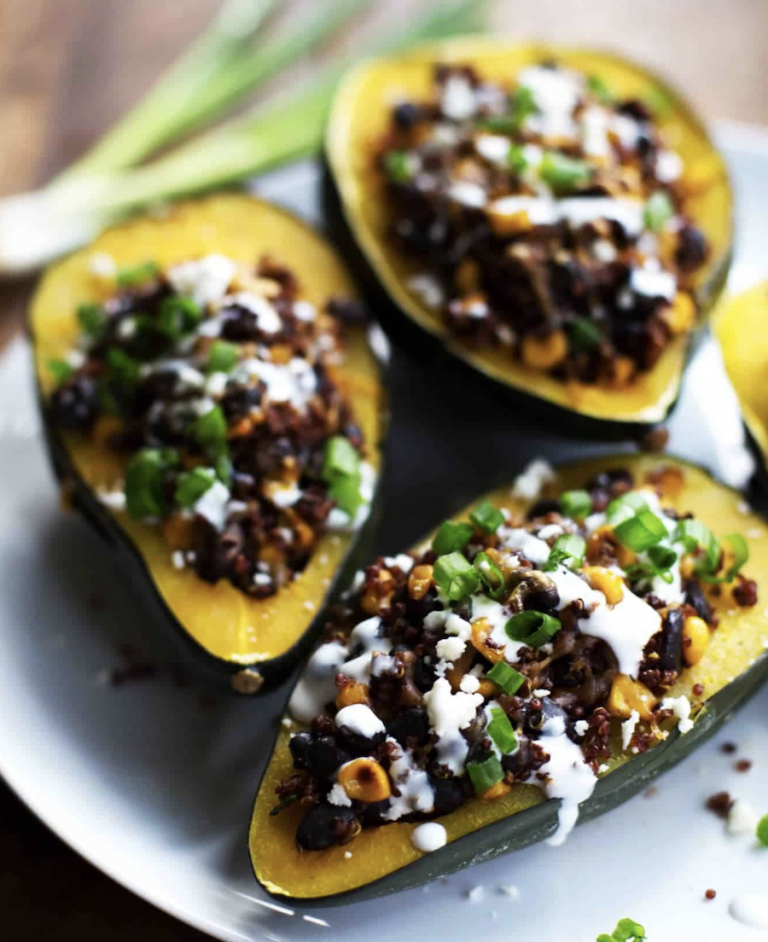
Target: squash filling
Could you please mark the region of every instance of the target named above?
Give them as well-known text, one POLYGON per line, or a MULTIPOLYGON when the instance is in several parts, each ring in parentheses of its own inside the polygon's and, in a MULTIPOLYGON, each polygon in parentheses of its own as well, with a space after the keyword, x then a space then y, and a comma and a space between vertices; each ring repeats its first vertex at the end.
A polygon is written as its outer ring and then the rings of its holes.
POLYGON ((119 272, 110 256, 99 254, 92 259, 93 274, 109 285, 105 302, 82 304, 76 312, 81 330, 74 349, 49 365, 58 383, 49 403, 52 420, 61 429, 75 430, 124 457, 124 480, 99 497, 110 507, 162 529, 175 568, 191 567, 208 583, 224 578, 248 595, 259 599, 272 595, 304 569, 321 534, 329 530, 350 531, 360 527, 368 514, 375 474, 365 457, 365 443, 349 404, 334 379, 334 369, 343 359, 345 322, 361 321, 363 314, 355 302, 341 296, 329 298, 323 310, 303 299, 295 273, 269 257, 247 267, 219 254, 190 259, 162 271, 151 262, 119 272))
POLYGON ((440 315, 455 337, 472 349, 493 347, 508 351, 509 357, 561 380, 623 389, 654 366, 673 339, 694 329, 698 315, 692 280, 709 255, 707 239, 688 217, 683 161, 663 137, 644 101, 617 99, 600 78, 546 63, 522 68, 511 87, 484 80, 478 67, 458 64, 435 66, 433 94, 427 100, 402 100, 392 108, 387 136, 379 142, 375 159, 380 177, 386 184, 391 240, 407 254, 418 259, 422 269, 408 279, 408 291, 440 315))
POLYGON ((447 815, 472 798, 494 803, 520 784, 535 785, 549 797, 562 798, 559 829, 549 841, 560 843, 577 821, 578 809, 613 760, 645 751, 666 739, 674 726, 687 733, 707 695, 702 684, 693 683, 691 698, 672 689, 703 657, 718 627, 718 612, 753 608, 757 602, 757 585, 741 571, 750 557, 745 538, 738 533, 719 536, 677 504, 686 484, 684 467, 660 463, 637 475, 620 466, 597 474, 578 488, 559 492, 552 468, 537 461, 517 479, 508 504, 483 500, 463 519, 443 522, 431 540, 410 554, 379 558, 359 575, 326 628, 325 640, 312 656, 289 701, 291 721, 299 724, 289 741, 293 770, 278 783, 276 814, 295 802, 302 808, 295 837, 301 851, 322 851, 351 842, 361 831, 400 821, 428 823, 412 831, 412 843, 422 853, 442 847, 447 838, 443 824, 429 820, 447 815))

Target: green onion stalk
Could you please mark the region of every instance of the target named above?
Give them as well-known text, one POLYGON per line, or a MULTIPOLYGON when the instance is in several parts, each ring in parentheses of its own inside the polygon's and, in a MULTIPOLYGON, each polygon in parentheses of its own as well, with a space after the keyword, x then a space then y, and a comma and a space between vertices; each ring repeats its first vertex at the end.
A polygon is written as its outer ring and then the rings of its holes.
MULTIPOLYGON (((17 274, 37 268, 91 240, 107 226, 144 206, 230 184, 252 175, 316 153, 321 147, 325 121, 332 96, 345 70, 359 58, 352 57, 337 65, 325 66, 305 88, 291 96, 211 130, 144 167, 107 172, 78 169, 59 178, 53 187, 0 199, 0 274, 17 274)), ((419 42, 432 41, 481 29, 483 21, 483 6, 473 0, 455 0, 450 4, 440 3, 405 32, 392 35, 363 49, 364 56, 397 52, 419 42)))

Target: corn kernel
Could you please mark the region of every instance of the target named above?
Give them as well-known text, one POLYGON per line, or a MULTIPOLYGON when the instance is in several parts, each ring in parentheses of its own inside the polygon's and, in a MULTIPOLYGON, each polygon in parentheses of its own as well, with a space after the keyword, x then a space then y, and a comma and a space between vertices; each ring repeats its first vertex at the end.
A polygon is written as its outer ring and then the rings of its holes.
POLYGON ((678 291, 671 305, 663 310, 662 316, 672 334, 682 334, 692 329, 696 316, 696 308, 690 293, 678 291))
POLYGON ((710 634, 708 624, 698 616, 689 616, 685 621, 683 631, 683 656, 687 666, 693 666, 701 660, 710 642, 710 634))
POLYGON ((335 701, 336 706, 339 710, 347 706, 355 704, 368 704, 369 694, 369 688, 367 684, 352 681, 343 686, 340 690, 335 701))
POLYGON ((634 362, 631 358, 623 356, 617 356, 613 363, 613 373, 611 379, 610 385, 614 388, 620 389, 625 387, 630 383, 634 376, 635 370, 635 366, 634 362))
POLYGON ((477 290, 480 283, 480 271, 478 263, 474 260, 470 258, 465 258, 457 268, 454 276, 454 280, 457 290, 463 294, 468 294, 477 290))
POLYGON ((358 758, 342 766, 337 775, 337 779, 350 799, 370 803, 386 800, 391 796, 391 787, 388 775, 381 765, 371 758, 358 758))
POLYGON ((641 683, 624 674, 618 674, 614 679, 607 704, 608 712, 613 716, 623 719, 629 719, 634 709, 643 720, 649 720, 653 717, 651 712, 658 700, 650 690, 641 683))
POLYGON ((497 648, 490 647, 487 642, 492 631, 492 627, 488 619, 483 617, 472 622, 471 629, 471 641, 474 648, 491 662, 495 663, 503 659, 504 647, 497 648))
POLYGON ((598 566, 587 566, 582 571, 583 575, 587 578, 593 588, 600 591, 604 594, 609 605, 615 605, 622 601, 624 590, 624 586, 622 578, 615 573, 606 568, 598 566))
POLYGON ((425 596, 432 584, 433 578, 433 567, 430 565, 420 565, 413 568, 408 579, 408 592, 410 597, 414 599, 419 600, 425 596))
POLYGON ((549 369, 555 366, 565 358, 568 352, 568 343, 564 330, 555 330, 546 337, 540 338, 529 335, 522 340, 522 357, 525 364, 533 368, 543 370, 549 369))

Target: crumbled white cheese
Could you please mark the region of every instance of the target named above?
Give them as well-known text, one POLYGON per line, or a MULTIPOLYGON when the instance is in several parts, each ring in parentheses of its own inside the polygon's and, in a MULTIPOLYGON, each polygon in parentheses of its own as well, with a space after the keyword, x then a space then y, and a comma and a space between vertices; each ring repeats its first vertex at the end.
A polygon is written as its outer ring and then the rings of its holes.
POLYGON ((589 722, 586 720, 579 720, 575 722, 574 727, 575 732, 580 736, 585 736, 589 729, 589 722))
POLYGON ((460 690, 467 694, 471 694, 477 692, 480 686, 480 679, 475 675, 470 673, 463 676, 460 682, 460 690))
POLYGON ((109 492, 101 490, 97 490, 97 496, 100 503, 112 510, 119 512, 125 511, 126 506, 126 499, 124 491, 115 491, 109 492))
POLYGON ((734 835, 747 834, 754 835, 757 824, 759 820, 759 816, 751 804, 744 799, 736 799, 729 810, 726 825, 727 832, 734 835))
POLYGON ((230 499, 230 491, 222 482, 217 480, 210 486, 194 505, 194 512, 203 517, 219 532, 223 529, 227 516, 227 505, 230 499))
POLYGON ((236 264, 222 255, 213 254, 200 259, 186 262, 171 267, 167 273, 168 280, 176 292, 182 296, 189 297, 202 308, 209 304, 214 304, 223 298, 236 271, 236 264))
POLYGON ((466 77, 459 75, 450 75, 442 87, 440 106, 444 116, 455 121, 463 121, 471 117, 475 112, 477 105, 475 91, 466 77))
POLYGON ((491 163, 503 166, 507 166, 511 144, 510 140, 506 137, 500 135, 480 134, 474 140, 475 149, 479 155, 491 163))
POLYGON ((228 375, 224 372, 218 371, 209 375, 205 383, 205 394, 213 398, 218 398, 224 394, 228 379, 228 375))
POLYGON ((659 269, 655 270, 646 267, 642 268, 632 268, 629 283, 631 289, 637 294, 652 298, 661 297, 671 302, 674 298, 676 290, 676 279, 672 273, 659 269))
POLYGON ((544 485, 557 479, 555 471, 549 462, 543 459, 535 459, 529 463, 522 473, 515 480, 512 491, 512 495, 521 499, 532 500, 538 497, 544 485))
POLYGON ((378 716, 365 704, 357 703, 342 708, 336 715, 335 722, 338 728, 344 727, 352 732, 365 738, 372 738, 378 734, 386 732, 384 725, 378 716))
POLYGON ((484 899, 485 893, 484 887, 480 885, 476 885, 467 891, 467 897, 469 901, 474 902, 478 902, 484 899))
POLYGON ((522 70, 518 75, 517 80, 520 86, 527 88, 531 91, 538 113, 528 116, 524 124, 525 128, 546 137, 575 137, 576 128, 572 116, 574 110, 580 99, 583 87, 583 77, 578 73, 564 69, 551 69, 540 66, 531 66, 522 70))
POLYGON ((445 846, 447 842, 447 833, 444 826, 436 822, 429 822, 420 825, 415 828, 411 835, 411 839, 414 846, 420 851, 426 853, 433 852, 445 846))
POLYGON ((255 572, 253 578, 254 584, 264 586, 272 584, 272 577, 266 573, 260 572, 255 572))
POLYGON ((447 191, 448 197, 455 202, 473 208, 481 208, 485 206, 487 201, 487 195, 484 189, 480 185, 472 183, 460 181, 450 185, 447 191))
POLYGON ((693 722, 690 718, 691 708, 690 702, 684 694, 676 698, 666 698, 662 700, 661 707, 664 710, 671 710, 673 714, 678 720, 678 729, 681 735, 687 734, 693 727, 693 722))
POLYGON ((673 151, 664 149, 659 151, 656 158, 656 163, 655 170, 657 178, 662 182, 669 183, 676 181, 682 175, 683 169, 683 162, 679 155, 673 151))
POLYGON ((466 642, 460 638, 451 636, 438 641, 436 647, 436 652, 438 657, 447 661, 453 662, 459 659, 463 653, 466 647, 466 642))
POLYGON ((340 783, 335 783, 327 794, 327 799, 330 804, 337 806, 348 807, 353 803, 340 783))
POLYGON ((430 691, 424 694, 424 701, 428 714, 431 729, 438 737, 437 749, 438 761, 448 766, 455 775, 462 771, 468 751, 468 744, 459 731, 468 727, 476 715, 477 709, 483 702, 483 696, 477 693, 468 694, 461 691, 452 694, 450 682, 443 678, 438 678, 430 691))
POLYGON ((384 561, 387 568, 397 567, 405 574, 409 573, 413 567, 414 561, 413 557, 405 553, 401 553, 394 557, 385 557, 384 561))
POLYGON ((186 567, 186 562, 184 554, 181 550, 177 550, 172 553, 171 558, 172 563, 173 567, 177 570, 182 570, 186 567))
POLYGON ((110 280, 116 277, 118 270, 117 264, 112 256, 105 252, 92 253, 88 261, 88 267, 89 273, 103 280, 110 280))
POLYGON ((630 714, 630 717, 621 724, 622 747, 625 751, 628 749, 635 731, 636 726, 640 718, 638 711, 633 709, 630 714))
POLYGON ((299 320, 305 322, 310 322, 315 320, 317 316, 317 308, 310 302, 304 300, 300 300, 293 303, 293 315, 299 320))
POLYGON ((409 277, 406 283, 408 288, 414 293, 419 296, 420 300, 428 307, 432 309, 440 308, 445 302, 445 296, 444 291, 439 281, 434 276, 424 273, 409 277))

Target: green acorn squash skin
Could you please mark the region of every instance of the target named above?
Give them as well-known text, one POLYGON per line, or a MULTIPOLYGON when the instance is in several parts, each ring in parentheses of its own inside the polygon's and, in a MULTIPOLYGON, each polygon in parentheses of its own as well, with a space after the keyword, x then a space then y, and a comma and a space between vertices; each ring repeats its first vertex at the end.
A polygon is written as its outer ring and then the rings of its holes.
POLYGON ((347 328, 345 360, 335 377, 348 396, 365 436, 369 459, 378 472, 377 488, 366 525, 354 534, 327 534, 320 539, 305 571, 287 587, 265 600, 250 599, 224 579, 211 586, 189 569, 174 571, 169 550, 158 529, 108 509, 96 496, 97 487, 112 488, 122 472, 122 459, 84 436, 60 429, 53 423, 48 405, 52 384, 47 364, 65 353, 79 332, 74 313, 79 302, 102 299, 87 266, 94 252, 109 252, 121 268, 152 259, 162 267, 216 251, 250 264, 269 253, 297 273, 305 297, 320 306, 333 294, 355 295, 354 287, 338 256, 315 231, 286 211, 244 195, 223 195, 179 205, 160 218, 140 218, 102 234, 96 242, 50 269, 43 277, 32 302, 30 317, 38 398, 47 449, 65 498, 109 545, 156 625, 163 626, 180 644, 180 654, 199 677, 217 685, 227 684, 242 693, 264 692, 286 676, 304 652, 323 623, 323 613, 363 559, 379 514, 383 439, 386 432, 386 401, 382 367, 370 348, 365 327, 347 328))
POLYGON ((341 217, 355 249, 355 261, 378 298, 386 299, 390 322, 408 320, 412 328, 401 335, 424 351, 423 332, 439 339, 451 358, 506 389, 513 405, 534 403, 543 420, 571 434, 607 440, 641 436, 648 428, 665 420, 676 404, 684 371, 708 317, 723 290, 733 254, 733 198, 725 164, 698 118, 684 100, 656 75, 626 60, 601 52, 546 45, 514 45, 507 40, 473 36, 424 46, 395 58, 370 61, 350 72, 335 95, 326 135, 326 155, 341 217), (507 80, 524 65, 549 59, 601 77, 621 95, 660 95, 668 106, 657 122, 671 134, 685 163, 691 191, 689 198, 692 218, 705 233, 713 250, 708 261, 697 274, 694 287, 701 314, 695 330, 673 339, 654 368, 622 391, 587 385, 568 386, 547 374, 527 367, 498 350, 472 350, 452 337, 438 314, 428 309, 404 284, 416 268, 387 237, 388 216, 383 199, 383 185, 374 165, 375 150, 387 127, 392 94, 426 98, 430 87, 431 66, 436 62, 469 62, 493 79, 507 80))
MULTIPOLYGON (((454 813, 439 819, 448 832, 448 845, 432 854, 420 854, 409 840, 415 823, 396 823, 362 831, 351 844, 352 860, 344 859, 344 846, 321 852, 298 852, 293 838, 302 810, 292 805, 273 817, 269 813, 276 803, 274 787, 293 769, 288 747, 291 732, 302 728, 296 724, 279 732, 273 755, 260 784, 250 828, 249 845, 254 874, 262 886, 276 897, 312 900, 313 906, 358 902, 418 886, 464 868, 543 840, 557 829, 559 801, 546 799, 536 786, 520 785, 498 801, 469 800, 454 813)), ((608 762, 609 770, 601 776, 591 797, 580 805, 579 823, 587 821, 623 803, 709 738, 733 710, 744 704, 768 676, 768 657, 763 644, 768 635, 768 621, 763 613, 768 590, 768 535, 763 518, 740 511, 741 495, 715 482, 703 469, 665 456, 621 456, 581 462, 558 469, 560 487, 577 487, 600 470, 626 466, 638 476, 658 465, 682 467, 686 481, 679 498, 666 501, 681 510, 686 507, 718 533, 741 532, 759 525, 765 535, 749 542, 751 554, 747 572, 758 584, 758 604, 752 609, 730 609, 727 601, 718 606, 720 624, 703 659, 694 668, 687 668, 669 695, 690 695, 694 684, 703 684, 706 698, 692 729, 682 737, 675 728, 666 741, 639 755, 618 754, 608 762)), ((509 487, 488 494, 489 499, 520 509, 509 497, 509 487)))

